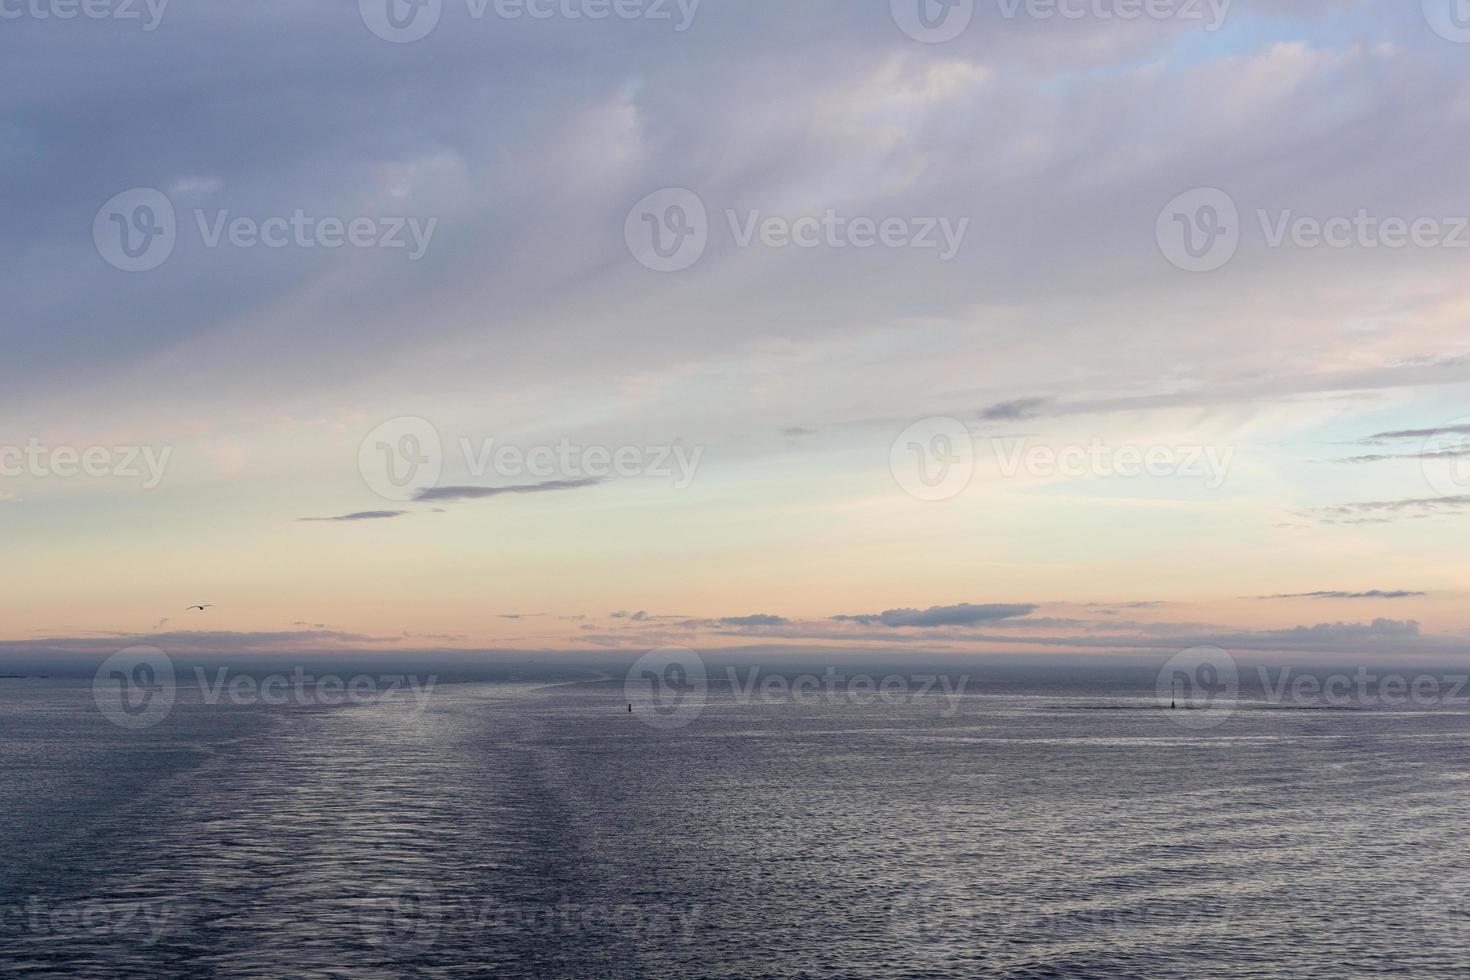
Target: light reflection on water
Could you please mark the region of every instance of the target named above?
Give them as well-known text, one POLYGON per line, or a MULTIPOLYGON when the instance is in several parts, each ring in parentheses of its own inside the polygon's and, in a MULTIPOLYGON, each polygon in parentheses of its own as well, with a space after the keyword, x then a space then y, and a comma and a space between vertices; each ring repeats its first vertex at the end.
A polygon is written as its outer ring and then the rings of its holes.
POLYGON ((626 714, 621 686, 441 685, 424 711, 407 702, 339 707, 210 706, 184 698, 164 724, 142 732, 117 730, 97 714, 86 685, 51 681, 0 685, 0 847, 0 971, 40 976, 259 975, 835 976, 1198 977, 1461 976, 1470 958, 1470 879, 1460 858, 1470 796, 1465 711, 1241 712, 1215 731, 1186 731, 1143 702, 1114 701, 1115 711, 1076 710, 1102 701, 1074 691, 967 697, 951 718, 940 701, 895 705, 737 703, 718 688, 695 724, 659 731, 626 714))

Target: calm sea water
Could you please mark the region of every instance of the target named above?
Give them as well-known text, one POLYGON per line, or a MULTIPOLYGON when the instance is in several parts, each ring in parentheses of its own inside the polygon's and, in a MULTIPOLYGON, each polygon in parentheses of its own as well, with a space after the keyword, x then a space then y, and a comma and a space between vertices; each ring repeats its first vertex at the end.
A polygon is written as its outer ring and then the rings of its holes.
POLYGON ((1426 710, 1240 711, 1217 729, 1187 730, 1142 697, 1057 685, 867 706, 741 700, 718 686, 693 724, 660 731, 627 714, 622 684, 440 684, 422 710, 411 699, 334 707, 207 704, 184 692, 167 720, 142 732, 118 729, 98 713, 86 682, 0 680, 0 974, 36 976, 1075 977, 1463 977, 1470 969, 1470 876, 1463 843, 1470 826, 1470 713, 1460 704, 1426 710))

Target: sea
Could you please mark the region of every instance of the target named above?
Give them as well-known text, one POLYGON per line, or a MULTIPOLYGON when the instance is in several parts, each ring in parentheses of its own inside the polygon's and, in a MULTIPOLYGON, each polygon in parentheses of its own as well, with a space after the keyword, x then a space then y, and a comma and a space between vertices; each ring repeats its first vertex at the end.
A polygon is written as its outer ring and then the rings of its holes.
POLYGON ((613 672, 590 669, 537 678, 534 667, 502 679, 442 678, 392 689, 375 674, 354 695, 235 683, 225 675, 180 676, 166 714, 119 723, 93 678, 32 675, 0 679, 0 976, 38 977, 1153 978, 1463 977, 1470 974, 1470 706, 1461 695, 1425 703, 1336 705, 1251 695, 1195 712, 1161 705, 1150 676, 948 672, 938 684, 906 674, 880 695, 819 670, 806 680, 710 673, 693 711, 672 712, 613 672))

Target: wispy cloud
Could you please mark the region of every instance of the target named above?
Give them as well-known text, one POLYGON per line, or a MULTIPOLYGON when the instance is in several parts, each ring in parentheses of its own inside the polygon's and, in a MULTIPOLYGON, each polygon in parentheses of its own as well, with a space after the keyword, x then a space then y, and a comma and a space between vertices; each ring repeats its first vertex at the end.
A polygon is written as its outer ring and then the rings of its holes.
POLYGON ((1289 599, 1399 599, 1425 596, 1429 593, 1419 591, 1393 590, 1379 590, 1375 589, 1361 592, 1341 591, 1319 591, 1302 593, 1259 596, 1255 598, 1266 600, 1289 599))
POLYGON ((758 614, 747 616, 725 617, 719 620, 720 625, 739 627, 772 627, 789 625, 791 621, 783 617, 765 614, 758 614))
POLYGON ((1377 433, 1368 437, 1363 441, 1370 444, 1385 441, 1399 440, 1419 438, 1428 438, 1440 435, 1470 435, 1470 424, 1402 430, 1377 433))
POLYGON ((534 494, 579 489, 599 485, 606 481, 600 478, 586 478, 574 480, 555 480, 532 484, 492 487, 453 486, 426 489, 418 493, 413 499, 419 502, 476 500, 514 494, 534 494))
POLYGON ((299 522, 356 522, 392 519, 406 515, 407 511, 367 511, 331 517, 317 518, 299 518, 299 522))
POLYGON ((1051 402, 1051 398, 1031 397, 1002 402, 990 406, 979 413, 979 418, 983 421, 1022 421, 1037 417, 1041 409, 1051 402))
POLYGON ((646 621, 652 618, 648 612, 641 610, 634 612, 629 612, 624 610, 615 612, 610 614, 610 618, 617 619, 627 619, 631 621, 638 622, 646 621))
POLYGON ((1331 462, 1352 464, 1371 463, 1394 460, 1458 459, 1470 457, 1470 448, 1452 449, 1428 450, 1416 453, 1378 454, 1372 454, 1336 459, 1331 462))
POLYGON ((1326 523, 1383 523, 1400 518, 1419 518, 1432 516, 1438 513, 1458 513, 1470 507, 1470 494, 1448 496, 1360 502, 1330 506, 1320 510, 1326 523))
POLYGON ((1039 607, 1033 604, 988 604, 980 605, 964 603, 950 606, 935 606, 923 611, 910 608, 888 610, 878 614, 835 616, 834 621, 856 623, 864 625, 881 625, 893 628, 931 628, 957 626, 969 626, 1030 615, 1039 607))

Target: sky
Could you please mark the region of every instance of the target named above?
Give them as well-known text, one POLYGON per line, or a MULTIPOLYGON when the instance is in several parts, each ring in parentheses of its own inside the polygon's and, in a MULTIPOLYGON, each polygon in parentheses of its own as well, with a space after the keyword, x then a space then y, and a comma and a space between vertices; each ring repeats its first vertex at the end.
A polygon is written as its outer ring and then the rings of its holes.
POLYGON ((423 0, 296 2, 0 1, 0 331, 0 643, 9 650, 104 651, 146 640, 172 652, 324 649, 634 651, 660 646, 1117 654, 1215 644, 1237 651, 1438 655, 1470 649, 1470 401, 1470 176, 1470 5, 1457 0, 952 0, 423 0))

